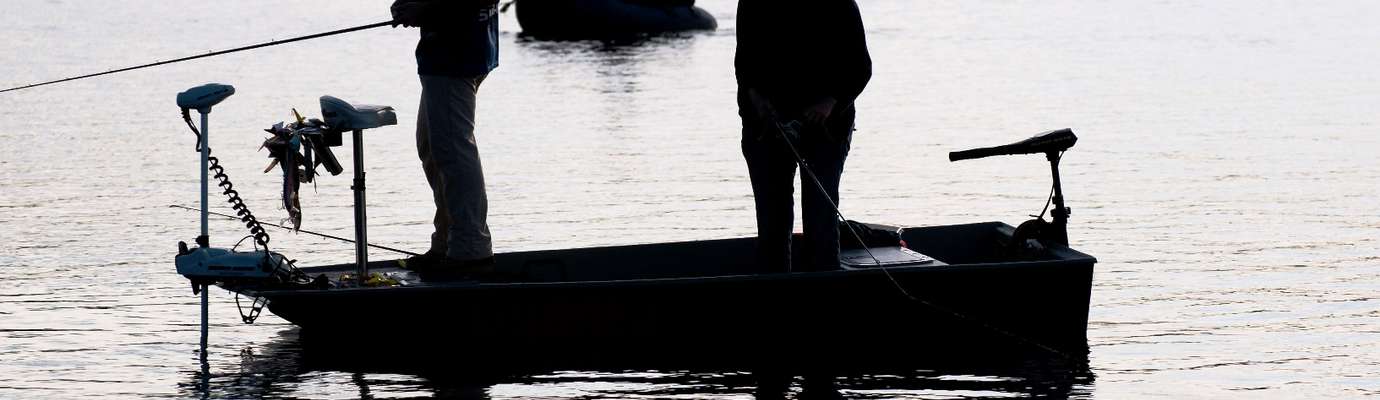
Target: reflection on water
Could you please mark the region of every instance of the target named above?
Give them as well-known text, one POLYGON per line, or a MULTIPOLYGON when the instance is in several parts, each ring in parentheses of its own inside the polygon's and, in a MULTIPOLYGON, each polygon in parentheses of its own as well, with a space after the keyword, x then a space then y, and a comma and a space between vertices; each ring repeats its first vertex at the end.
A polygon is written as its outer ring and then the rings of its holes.
POLYGON ((810 367, 806 369, 756 360, 737 360, 711 368, 685 368, 681 360, 669 359, 625 365, 596 360, 536 360, 537 368, 496 368, 494 363, 465 358, 463 350, 454 357, 430 358, 423 349, 408 348, 405 341, 367 344, 362 350, 336 343, 323 348, 298 335, 296 327, 278 331, 276 337, 264 346, 246 346, 239 351, 235 365, 213 367, 205 363, 184 373, 186 380, 178 385, 183 396, 201 398, 315 398, 328 394, 333 398, 347 393, 363 398, 451 398, 474 399, 552 398, 740 398, 747 396, 759 399, 908 398, 1067 398, 1091 394, 1094 378, 1085 361, 1028 353, 1008 358, 964 359, 877 360, 873 363, 810 367))
MULTIPOLYGON (((701 87, 695 75, 673 76, 682 72, 669 72, 665 69, 690 52, 709 33, 675 33, 617 41, 548 41, 519 37, 515 40, 514 49, 544 62, 557 64, 552 73, 541 75, 543 87, 553 88, 551 94, 561 97, 568 94, 578 96, 573 98, 558 98, 550 102, 540 103, 528 110, 536 115, 546 116, 553 115, 574 117, 592 124, 584 128, 617 138, 635 138, 669 133, 659 125, 684 123, 678 118, 700 107, 692 102, 697 95, 683 91, 668 91, 661 87, 662 77, 684 81, 687 85, 701 87), (667 110, 662 99, 677 102, 690 102, 667 110), (590 104, 572 107, 573 102, 590 104)), ((612 157, 624 157, 644 153, 633 149, 631 153, 614 153, 612 157)), ((683 127, 673 127, 677 131, 684 131, 683 127)), ((691 131, 695 136, 705 133, 691 131)))
MULTIPOLYGON (((841 189, 845 215, 861 221, 922 225, 1025 220, 1045 203, 1049 172, 1039 158, 1007 158, 952 165, 943 156, 950 150, 1010 142, 1044 130, 1071 127, 1081 139, 1060 165, 1072 216, 1070 242, 1100 259, 1092 293, 1087 369, 1037 355, 1007 361, 922 359, 896 370, 833 374, 841 395, 859 398, 998 398, 1039 396, 1085 398, 1336 398, 1380 394, 1380 238, 1376 66, 1380 64, 1380 2, 1057 0, 1034 2, 860 0, 876 71, 859 104, 858 128, 841 189)), ((750 398, 760 387, 751 368, 553 369, 491 376, 411 370, 402 362, 371 370, 307 349, 291 326, 272 315, 242 326, 226 293, 212 292, 211 351, 204 367, 196 354, 198 302, 170 265, 175 243, 196 236, 195 216, 167 206, 192 203, 198 186, 191 140, 172 103, 175 93, 209 81, 234 84, 238 93, 215 109, 213 146, 256 214, 276 215, 281 178, 262 173, 261 129, 285 118, 290 107, 311 115, 321 94, 397 107, 400 125, 375 131, 368 141, 371 241, 409 250, 425 248, 432 208, 411 140, 418 92, 413 55, 416 31, 381 29, 0 95, 0 398, 377 398, 441 396, 750 398)), ((722 24, 718 31, 629 43, 541 42, 519 38, 511 15, 503 16, 502 66, 485 82, 477 115, 496 250, 514 251, 740 237, 754 234, 751 194, 739 145, 733 76, 734 0, 699 0, 722 24)), ((200 2, 194 19, 183 8, 150 8, 123 2, 7 0, 0 27, 0 85, 8 87, 375 21, 386 14, 376 0, 337 0, 200 2)), ((309 229, 345 236, 351 232, 350 181, 323 178, 307 206, 309 229)), ((273 243, 305 266, 349 262, 351 245, 275 231, 273 243)), ((341 354, 411 352, 406 337, 381 337, 333 350, 341 354)), ((242 237, 242 225, 212 223, 213 244, 242 237)), ((790 379, 791 397, 803 389, 804 377, 790 379)))

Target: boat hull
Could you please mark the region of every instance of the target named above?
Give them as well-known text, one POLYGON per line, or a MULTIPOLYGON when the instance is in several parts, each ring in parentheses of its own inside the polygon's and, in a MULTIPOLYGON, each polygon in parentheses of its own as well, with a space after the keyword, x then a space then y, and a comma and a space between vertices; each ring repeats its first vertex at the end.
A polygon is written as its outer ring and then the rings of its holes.
POLYGON ((518 21, 526 36, 547 39, 579 40, 586 39, 623 39, 647 34, 699 30, 715 30, 718 22, 705 10, 691 5, 657 5, 647 1, 607 0, 520 0, 515 4, 518 21))
MULTIPOLYGON (((1076 357, 1085 357, 1088 304, 1095 258, 1067 248, 1051 249, 1046 259, 1016 260, 989 252, 1010 236, 1010 226, 997 223, 907 229, 903 236, 911 248, 934 257, 941 262, 910 266, 817 272, 761 273, 751 270, 752 238, 503 254, 498 256, 498 266, 525 278, 517 282, 422 284, 406 287, 271 291, 256 293, 270 300, 269 311, 303 328, 305 336, 344 339, 380 336, 465 347, 476 342, 496 351, 619 353, 645 348, 666 352, 781 355, 807 353, 833 358, 881 352, 994 351, 1022 348, 1076 357)), ((347 271, 348 265, 308 269, 311 274, 347 271)))

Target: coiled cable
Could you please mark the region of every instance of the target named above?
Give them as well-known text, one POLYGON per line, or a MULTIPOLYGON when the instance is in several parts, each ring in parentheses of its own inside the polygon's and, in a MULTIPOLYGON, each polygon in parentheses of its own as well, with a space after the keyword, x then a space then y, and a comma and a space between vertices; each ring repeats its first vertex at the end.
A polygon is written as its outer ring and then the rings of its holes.
POLYGON ((213 173, 212 177, 220 181, 217 185, 223 189, 222 193, 227 197, 228 202, 254 238, 255 243, 267 250, 270 237, 267 232, 248 208, 237 191, 233 189, 234 185, 229 179, 216 157, 208 157, 209 165, 208 169, 213 173))
MULTIPOLYGON (((223 166, 221 166, 217 157, 209 156, 211 151, 208 147, 206 151, 208 155, 207 159, 209 164, 208 170, 212 173, 212 177, 219 181, 218 185, 221 189, 231 207, 239 218, 246 226, 257 245, 262 247, 266 252, 271 238, 267 231, 252 213, 238 193, 234 188, 234 184, 229 179, 223 166)), ((197 129, 192 120, 188 109, 182 109, 182 117, 197 139, 196 151, 200 152, 204 143, 201 132, 197 129)))

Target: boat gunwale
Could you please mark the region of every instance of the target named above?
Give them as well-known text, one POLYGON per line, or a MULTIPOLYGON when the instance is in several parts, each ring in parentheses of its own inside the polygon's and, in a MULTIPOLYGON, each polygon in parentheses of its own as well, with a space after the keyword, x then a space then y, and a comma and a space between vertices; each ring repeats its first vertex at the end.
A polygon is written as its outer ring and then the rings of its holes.
MULTIPOLYGON (((243 292, 271 298, 311 295, 348 295, 366 293, 392 292, 423 293, 433 291, 467 291, 471 290, 593 288, 702 284, 734 282, 787 281, 809 281, 826 280, 843 277, 858 277, 872 275, 932 273, 1050 267, 1085 265, 1091 269, 1097 260, 1093 257, 1069 248, 1052 249, 1055 253, 1069 253, 1064 257, 1048 260, 1017 261, 993 263, 945 264, 941 265, 923 264, 862 269, 802 272, 649 278, 544 282, 498 282, 464 281, 437 283, 424 283, 414 286, 366 287, 316 289, 284 289, 259 291, 247 290, 243 292)), ((309 273, 314 269, 309 267, 303 270, 309 273)), ((332 268, 332 266, 324 266, 319 268, 332 268)))

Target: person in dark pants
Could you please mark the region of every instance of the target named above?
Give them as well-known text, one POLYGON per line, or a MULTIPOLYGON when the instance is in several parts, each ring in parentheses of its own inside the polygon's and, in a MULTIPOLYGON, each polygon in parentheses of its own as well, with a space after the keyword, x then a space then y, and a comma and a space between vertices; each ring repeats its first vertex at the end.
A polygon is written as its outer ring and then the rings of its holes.
POLYGON ((417 126, 418 153, 436 206, 430 250, 424 254, 407 260, 406 267, 438 278, 455 273, 486 272, 493 268, 492 244, 487 221, 487 196, 474 132, 477 91, 484 79, 498 64, 498 22, 497 0, 396 0, 390 8, 396 23, 420 27, 420 38, 416 50, 416 59, 422 87, 417 126))
POLYGON ((827 191, 827 198, 802 171, 802 198, 805 262, 798 264, 800 270, 830 270, 839 268, 839 225, 831 202, 837 204, 840 178, 850 144, 856 112, 854 102, 871 79, 871 63, 859 10, 854 0, 740 0, 738 8, 735 65, 738 87, 738 104, 743 126, 742 149, 748 165, 755 200, 758 229, 758 263, 765 271, 791 271, 791 238, 793 223, 793 190, 796 162, 775 123, 796 120, 806 123, 796 146, 827 191))

